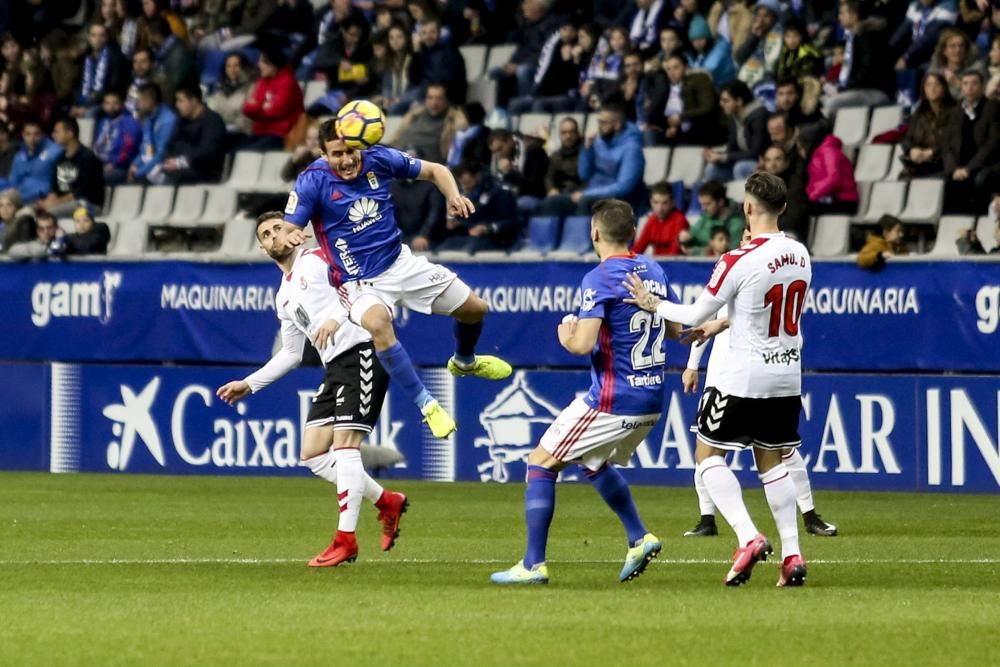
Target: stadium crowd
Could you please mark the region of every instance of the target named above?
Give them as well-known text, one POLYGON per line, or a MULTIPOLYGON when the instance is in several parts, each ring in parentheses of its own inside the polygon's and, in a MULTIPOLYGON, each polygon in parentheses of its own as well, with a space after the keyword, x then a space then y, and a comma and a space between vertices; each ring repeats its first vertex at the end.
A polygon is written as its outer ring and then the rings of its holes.
POLYGON ((892 257, 929 248, 936 231, 952 254, 1000 253, 1000 0, 594 0, 470 0, 10 0, 0 11, 0 253, 19 258, 106 253, 114 233, 96 219, 110 213, 114 187, 232 183, 239 154, 285 152, 269 196, 241 197, 239 206, 252 215, 268 207, 319 152, 317 125, 349 99, 371 98, 390 114, 386 143, 449 167, 478 210, 470 220, 448 220, 437 190, 425 183, 398 183, 394 192, 405 239, 415 251, 508 251, 532 244, 532 227, 560 229, 564 239, 577 233, 596 199, 624 198, 645 214, 634 249, 660 255, 713 256, 737 245, 742 231, 741 182, 756 170, 780 175, 792 195, 781 227, 806 241, 832 220, 850 220, 860 265, 877 269, 892 257), (941 193, 923 211, 926 191, 941 193), (942 213, 958 222, 937 227, 942 213), (896 209, 883 203, 899 192, 896 209))

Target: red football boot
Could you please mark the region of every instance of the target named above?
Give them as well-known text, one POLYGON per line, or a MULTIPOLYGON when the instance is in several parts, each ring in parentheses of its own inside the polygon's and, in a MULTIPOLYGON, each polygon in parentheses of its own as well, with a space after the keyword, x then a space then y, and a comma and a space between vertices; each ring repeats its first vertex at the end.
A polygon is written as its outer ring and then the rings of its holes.
POLYGON ((356 560, 358 553, 358 548, 355 533, 351 532, 344 532, 338 530, 332 544, 324 551, 315 557, 307 564, 311 567, 334 567, 346 562, 352 562, 356 560))
POLYGON ((406 512, 408 507, 408 500, 405 494, 396 492, 385 491, 376 503, 376 507, 380 510, 378 517, 383 526, 381 545, 383 551, 388 551, 392 549, 399 534, 399 526, 402 514, 406 512))
POLYGON ((748 581, 754 566, 757 562, 766 560, 768 555, 773 553, 772 546, 763 534, 759 534, 744 546, 737 549, 733 557, 734 562, 726 577, 725 584, 729 586, 737 586, 748 581))
POLYGON ((806 564, 803 559, 798 555, 789 555, 783 562, 780 575, 777 584, 778 587, 791 586, 803 586, 807 572, 806 564))

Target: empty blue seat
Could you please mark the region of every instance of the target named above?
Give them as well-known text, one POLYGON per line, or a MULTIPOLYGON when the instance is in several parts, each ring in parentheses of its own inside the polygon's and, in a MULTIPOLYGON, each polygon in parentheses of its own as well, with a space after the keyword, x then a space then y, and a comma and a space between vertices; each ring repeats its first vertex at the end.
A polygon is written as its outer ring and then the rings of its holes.
POLYGON ((557 251, 583 255, 593 250, 593 245, 591 239, 591 216, 570 216, 564 220, 561 239, 557 251))
POLYGON ((530 218, 528 226, 527 242, 523 249, 544 254, 553 251, 559 238, 560 220, 557 216, 540 216, 530 218))

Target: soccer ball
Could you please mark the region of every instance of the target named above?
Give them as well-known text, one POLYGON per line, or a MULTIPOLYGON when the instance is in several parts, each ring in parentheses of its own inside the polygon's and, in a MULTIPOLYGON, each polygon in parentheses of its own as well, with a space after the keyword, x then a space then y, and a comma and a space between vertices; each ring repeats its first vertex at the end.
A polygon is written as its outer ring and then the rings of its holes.
POLYGON ((363 149, 372 147, 382 139, 385 131, 385 118, 380 108, 375 104, 367 100, 352 101, 341 108, 337 114, 335 127, 338 134, 350 148, 363 149))

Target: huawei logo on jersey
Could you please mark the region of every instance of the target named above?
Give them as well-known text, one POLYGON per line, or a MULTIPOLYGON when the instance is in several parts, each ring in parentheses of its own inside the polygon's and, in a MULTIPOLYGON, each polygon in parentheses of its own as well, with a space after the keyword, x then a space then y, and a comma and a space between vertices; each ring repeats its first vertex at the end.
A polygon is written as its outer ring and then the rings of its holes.
POLYGON ((367 197, 363 197, 352 204, 349 211, 348 216, 351 222, 355 224, 351 231, 356 233, 382 219, 378 209, 378 202, 367 197))

